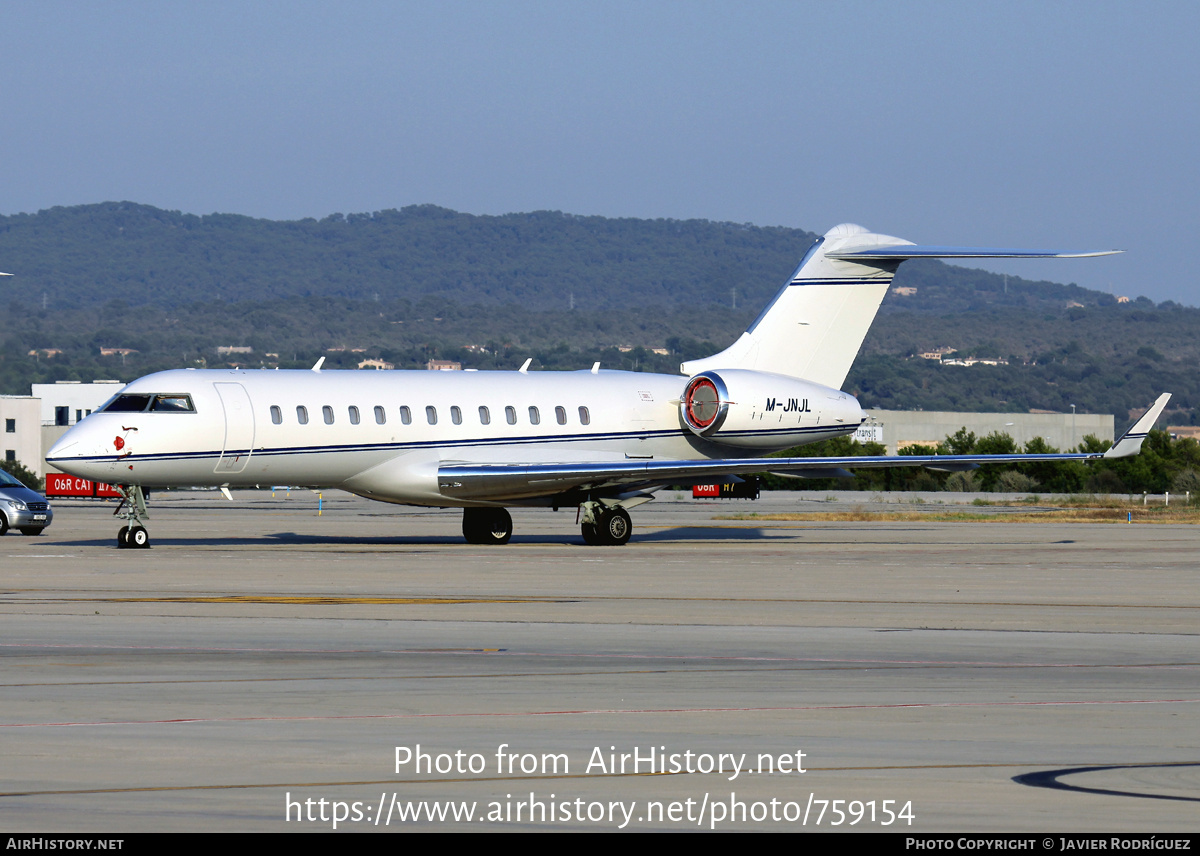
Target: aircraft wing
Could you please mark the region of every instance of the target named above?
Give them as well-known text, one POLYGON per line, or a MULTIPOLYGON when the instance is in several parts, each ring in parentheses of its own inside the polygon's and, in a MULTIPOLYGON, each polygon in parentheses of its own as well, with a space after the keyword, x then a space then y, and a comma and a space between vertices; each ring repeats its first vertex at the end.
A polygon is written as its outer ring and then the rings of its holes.
POLYGON ((972 469, 983 464, 1018 464, 1049 461, 1080 461, 1131 456, 1139 452, 1143 441, 1171 397, 1164 393, 1138 421, 1106 452, 1037 454, 889 456, 707 459, 703 460, 654 460, 634 459, 610 462, 516 463, 446 463, 438 467, 438 486, 443 494, 462 499, 515 499, 550 495, 575 489, 602 490, 620 487, 631 489, 710 478, 745 475, 764 471, 820 477, 837 474, 842 469, 923 466, 936 470, 953 471, 972 469))

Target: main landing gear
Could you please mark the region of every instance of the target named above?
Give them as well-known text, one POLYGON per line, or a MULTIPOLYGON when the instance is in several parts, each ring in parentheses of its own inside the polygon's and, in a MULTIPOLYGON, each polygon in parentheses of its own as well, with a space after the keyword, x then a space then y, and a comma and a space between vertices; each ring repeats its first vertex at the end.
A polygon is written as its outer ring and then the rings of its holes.
POLYGON ((606 506, 596 501, 586 501, 580 505, 581 519, 581 531, 585 543, 592 546, 618 546, 627 543, 632 533, 631 519, 627 511, 619 505, 606 506))
MULTIPOLYGON (((585 543, 592 546, 617 546, 627 544, 632 533, 632 525, 629 513, 619 502, 631 502, 627 496, 617 500, 587 500, 579 504, 581 532, 585 543)), ((504 545, 510 540, 513 530, 512 518, 506 509, 495 507, 468 507, 463 509, 462 532, 467 543, 483 545, 504 545)), ((632 499, 635 504, 649 500, 648 496, 632 499)))
POLYGON ((506 509, 485 507, 481 508, 468 507, 463 510, 462 532, 468 544, 485 544, 502 545, 507 543, 512 535, 513 527, 511 516, 506 509))
POLYGON ((141 523, 149 516, 144 494, 140 486, 117 486, 122 494, 122 500, 113 515, 129 522, 118 531, 117 540, 117 548, 149 548, 149 533, 141 523))

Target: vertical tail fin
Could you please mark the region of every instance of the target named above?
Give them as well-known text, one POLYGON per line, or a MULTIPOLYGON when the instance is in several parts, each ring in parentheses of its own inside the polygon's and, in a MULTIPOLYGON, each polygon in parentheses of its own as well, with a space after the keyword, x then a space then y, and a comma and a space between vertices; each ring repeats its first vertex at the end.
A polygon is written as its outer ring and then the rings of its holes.
POLYGON ((857 354, 900 263, 909 258, 969 259, 974 258, 1039 258, 1101 256, 1121 251, 1081 252, 966 247, 920 246, 898 238, 875 234, 856 224, 843 224, 833 228, 812 245, 792 277, 754 323, 734 344, 719 354, 681 364, 681 372, 689 375, 722 368, 755 370, 799 378, 840 389, 857 354))
POLYGON ((840 389, 891 282, 901 259, 850 261, 828 257, 834 251, 849 252, 912 245, 908 241, 871 233, 859 225, 843 224, 831 229, 810 248, 792 277, 754 323, 732 346, 717 355, 681 364, 682 373, 691 375, 708 369, 733 368, 772 372, 840 389))

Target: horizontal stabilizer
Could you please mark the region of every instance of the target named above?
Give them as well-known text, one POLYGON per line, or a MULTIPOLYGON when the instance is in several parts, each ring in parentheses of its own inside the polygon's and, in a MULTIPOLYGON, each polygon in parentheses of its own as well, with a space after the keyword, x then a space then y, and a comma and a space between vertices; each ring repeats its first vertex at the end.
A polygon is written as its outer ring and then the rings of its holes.
POLYGON ((864 249, 826 252, 826 258, 851 261, 884 260, 900 261, 917 258, 965 259, 986 258, 1079 258, 1103 256, 1125 252, 1121 250, 1071 252, 1056 250, 930 246, 906 244, 864 249))

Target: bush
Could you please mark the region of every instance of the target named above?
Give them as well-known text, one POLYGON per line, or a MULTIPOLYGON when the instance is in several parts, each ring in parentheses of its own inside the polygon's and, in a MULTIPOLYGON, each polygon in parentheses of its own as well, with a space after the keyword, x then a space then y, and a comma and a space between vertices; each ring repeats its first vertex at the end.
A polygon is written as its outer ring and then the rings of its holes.
POLYGON ((961 492, 966 493, 975 492, 979 490, 975 471, 964 471, 953 473, 948 476, 944 484, 945 490, 953 492, 961 492))
POLYGON ((996 481, 996 491, 1010 493, 1028 493, 1038 488, 1038 483, 1032 478, 1015 470, 1009 470, 1002 473, 996 481))

